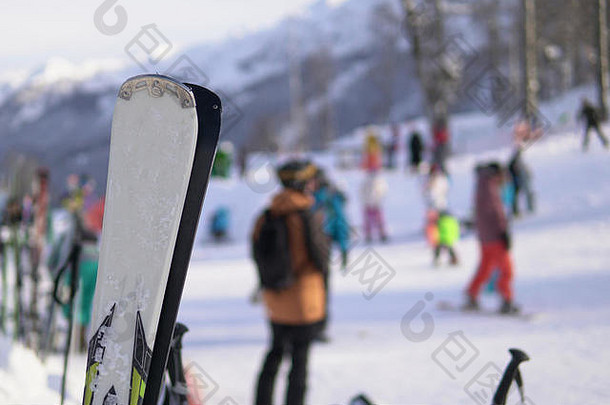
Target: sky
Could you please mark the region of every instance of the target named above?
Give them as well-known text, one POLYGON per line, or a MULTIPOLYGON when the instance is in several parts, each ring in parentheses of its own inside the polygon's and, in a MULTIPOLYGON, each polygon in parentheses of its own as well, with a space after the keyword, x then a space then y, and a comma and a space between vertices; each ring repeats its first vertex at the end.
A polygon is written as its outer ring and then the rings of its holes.
MULTIPOLYGON (((269 26, 285 17, 297 14, 318 0, 97 0, 2 0, 2 11, 0 15, 0 73, 33 68, 39 66, 52 57, 61 57, 77 63, 90 59, 123 58, 125 45, 138 34, 143 26, 153 24, 167 37, 177 49, 209 41, 217 41, 230 36, 237 36, 269 26)), ((339 3, 345 0, 327 0, 328 3, 339 3)))

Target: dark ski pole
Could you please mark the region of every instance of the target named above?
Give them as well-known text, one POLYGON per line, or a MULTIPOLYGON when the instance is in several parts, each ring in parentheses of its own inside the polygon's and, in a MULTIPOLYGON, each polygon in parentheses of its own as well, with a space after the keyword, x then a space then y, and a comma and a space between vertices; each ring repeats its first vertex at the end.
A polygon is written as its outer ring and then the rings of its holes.
POLYGON ((353 398, 349 403, 349 405, 374 405, 372 401, 366 396, 363 394, 359 394, 359 395, 353 398))
POLYGON ((166 392, 164 400, 164 405, 188 405, 188 388, 183 366, 182 355, 182 338, 188 329, 184 324, 177 322, 174 329, 173 338, 168 359, 167 370, 169 378, 169 382, 166 386, 166 392))
POLYGON ((15 281, 14 304, 14 312, 13 316, 14 320, 13 341, 18 341, 22 336, 23 327, 22 322, 22 294, 23 280, 22 273, 23 271, 21 263, 21 247, 19 239, 19 224, 17 223, 12 226, 11 246, 13 253, 13 258, 15 266, 15 281))
MULTIPOLYGON (((7 296, 8 292, 7 271, 7 250, 6 245, 3 240, 0 239, 0 247, 2 279, 2 299, 0 313, 0 326, 2 333, 6 333, 6 328, 5 324, 6 316, 7 296)), ((2 238, 1 234, 0 238, 2 238)))
POLYGON ((69 309, 68 326, 64 356, 62 381, 61 386, 61 397, 60 404, 64 405, 69 353, 71 342, 74 314, 74 300, 78 286, 79 280, 78 267, 80 255, 81 247, 80 243, 75 243, 72 248, 68 260, 58 273, 54 284, 53 299, 60 305, 68 305, 69 309), (70 290, 68 300, 68 302, 64 302, 58 295, 58 291, 62 276, 67 268, 70 268, 70 290))
POLYGON ((524 400, 523 383, 519 369, 521 363, 529 360, 529 356, 524 352, 518 349, 509 349, 512 358, 506 369, 494 396, 492 405, 505 405, 510 387, 513 381, 516 381, 521 395, 522 403, 524 400))

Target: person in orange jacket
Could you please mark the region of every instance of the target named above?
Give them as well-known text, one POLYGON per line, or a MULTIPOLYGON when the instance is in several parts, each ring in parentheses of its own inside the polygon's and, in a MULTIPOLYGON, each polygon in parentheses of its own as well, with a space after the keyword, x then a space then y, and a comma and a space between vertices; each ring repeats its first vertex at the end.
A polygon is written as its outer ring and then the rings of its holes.
POLYGON ((284 188, 274 197, 268 210, 258 218, 255 225, 252 240, 255 251, 258 242, 263 244, 265 221, 269 221, 268 217, 283 218, 287 237, 283 252, 271 252, 275 257, 288 253, 290 265, 285 269, 291 274, 290 282, 280 288, 263 287, 263 299, 272 334, 271 343, 258 378, 255 403, 259 405, 271 405, 276 377, 284 355, 289 354, 293 359, 284 403, 288 405, 303 405, 306 391, 307 368, 310 345, 319 333, 326 315, 326 306, 324 276, 328 271, 330 241, 324 232, 322 216, 309 213, 315 201, 310 194, 313 189, 314 179, 317 169, 309 162, 292 161, 285 164, 277 172, 284 188))
POLYGON ((477 167, 477 179, 475 209, 476 220, 475 224, 481 249, 481 256, 479 268, 470 283, 467 290, 468 300, 463 309, 468 310, 479 310, 479 305, 477 299, 482 286, 490 277, 494 269, 499 269, 499 276, 496 288, 504 300, 499 311, 506 314, 518 312, 518 307, 514 306, 512 285, 513 275, 513 266, 510 254, 511 243, 508 226, 508 221, 503 206, 500 190, 504 178, 502 166, 495 162, 477 167))

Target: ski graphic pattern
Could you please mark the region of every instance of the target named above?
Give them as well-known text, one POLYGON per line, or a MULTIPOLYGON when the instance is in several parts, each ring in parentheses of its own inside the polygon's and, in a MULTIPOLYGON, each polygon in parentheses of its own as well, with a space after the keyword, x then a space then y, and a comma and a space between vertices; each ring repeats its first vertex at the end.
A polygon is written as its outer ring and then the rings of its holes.
MULTIPOLYGON (((111 327, 114 313, 116 306, 114 304, 111 310, 90 340, 88 348, 88 355, 86 377, 83 400, 83 405, 90 405, 93 401, 95 389, 93 385, 98 373, 98 368, 103 359, 106 347, 105 348, 104 336, 106 335, 107 329, 111 327)), ((108 401, 104 400, 104 404, 108 401)))
POLYGON ((146 386, 146 382, 152 356, 152 351, 147 344, 144 329, 139 310, 136 319, 136 324, 134 346, 133 353, 131 382, 130 393, 130 405, 141 405, 143 400, 146 386))

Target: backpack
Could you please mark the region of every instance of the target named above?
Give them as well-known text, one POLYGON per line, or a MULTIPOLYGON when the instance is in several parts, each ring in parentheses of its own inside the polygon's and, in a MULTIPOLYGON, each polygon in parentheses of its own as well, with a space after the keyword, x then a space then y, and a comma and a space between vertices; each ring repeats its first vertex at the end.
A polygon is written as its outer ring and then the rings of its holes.
POLYGON ((264 217, 258 237, 253 244, 253 256, 257 266, 260 284, 264 289, 281 290, 290 287, 294 281, 294 277, 290 252, 289 237, 289 232, 287 224, 287 215, 274 215, 267 209, 264 213, 264 217))

